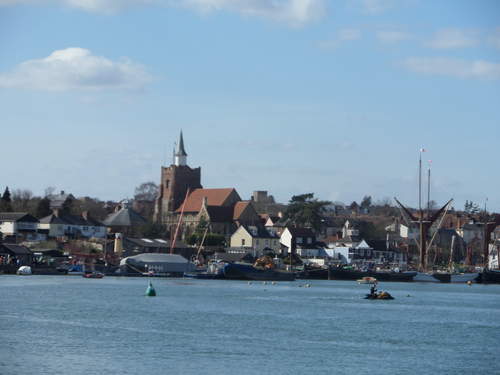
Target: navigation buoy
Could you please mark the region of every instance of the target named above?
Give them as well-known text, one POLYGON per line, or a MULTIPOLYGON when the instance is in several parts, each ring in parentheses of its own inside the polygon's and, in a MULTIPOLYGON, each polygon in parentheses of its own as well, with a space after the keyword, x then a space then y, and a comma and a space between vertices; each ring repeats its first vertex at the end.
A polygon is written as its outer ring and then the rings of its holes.
POLYGON ((151 282, 149 282, 149 284, 145 294, 147 296, 156 296, 156 292, 151 282))

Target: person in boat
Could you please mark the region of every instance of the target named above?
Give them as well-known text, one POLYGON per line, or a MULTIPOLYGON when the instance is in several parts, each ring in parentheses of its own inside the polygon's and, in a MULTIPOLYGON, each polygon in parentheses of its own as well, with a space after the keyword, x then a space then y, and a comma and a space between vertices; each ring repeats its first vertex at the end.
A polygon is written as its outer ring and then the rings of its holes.
POLYGON ((370 289, 370 295, 376 295, 377 291, 377 282, 375 281, 370 289))

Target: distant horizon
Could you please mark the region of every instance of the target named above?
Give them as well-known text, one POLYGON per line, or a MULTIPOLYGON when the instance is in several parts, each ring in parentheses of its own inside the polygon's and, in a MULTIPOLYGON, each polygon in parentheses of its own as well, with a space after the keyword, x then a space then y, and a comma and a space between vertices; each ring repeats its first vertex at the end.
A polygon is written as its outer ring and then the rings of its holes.
POLYGON ((0 100, 3 106, 0 186, 30 190, 40 196, 48 185, 77 195, 117 201, 133 196, 135 187, 146 181, 160 182, 160 166, 170 162, 172 149, 182 128, 190 167, 201 167, 203 187, 234 187, 244 199, 255 190, 267 190, 278 202, 287 203, 293 195, 313 192, 317 198, 349 204, 369 194, 376 201, 395 197, 412 207, 418 206, 418 150, 425 147, 424 170, 432 159, 431 199, 441 204, 454 197, 454 208, 463 209, 466 199, 497 213, 500 209, 500 176, 494 171, 500 133, 500 19, 500 4, 497 0, 424 2, 417 0, 321 0, 264 2, 259 0, 157 0, 153 1, 135 0, 11 0, 0 4, 2 26, 0 60, 0 100))

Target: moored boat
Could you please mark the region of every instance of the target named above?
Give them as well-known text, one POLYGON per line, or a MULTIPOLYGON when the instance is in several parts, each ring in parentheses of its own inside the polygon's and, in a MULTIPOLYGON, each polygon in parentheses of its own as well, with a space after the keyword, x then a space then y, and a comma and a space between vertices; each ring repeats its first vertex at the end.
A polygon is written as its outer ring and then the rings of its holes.
POLYGON ((229 263, 231 264, 226 264, 223 268, 224 279, 243 280, 275 281, 295 281, 295 274, 291 272, 279 270, 271 269, 257 268, 250 264, 238 263, 229 263))
POLYGON ((473 282, 477 280, 479 276, 479 273, 454 273, 440 272, 436 272, 432 274, 433 277, 443 283, 464 283, 473 282))
POLYGON ((481 281, 484 283, 500 283, 500 270, 486 269, 485 268, 481 274, 481 281))
POLYGON ((361 279, 364 277, 371 277, 375 278, 379 281, 388 281, 407 282, 411 282, 418 272, 408 271, 403 272, 387 271, 361 271, 352 269, 337 267, 332 267, 330 270, 330 275, 331 279, 346 280, 356 280, 361 279))

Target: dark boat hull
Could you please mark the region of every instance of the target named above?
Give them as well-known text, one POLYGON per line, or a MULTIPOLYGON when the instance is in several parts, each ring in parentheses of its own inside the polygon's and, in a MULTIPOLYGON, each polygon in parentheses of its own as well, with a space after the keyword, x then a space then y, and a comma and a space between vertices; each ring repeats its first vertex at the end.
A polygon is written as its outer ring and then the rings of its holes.
POLYGON ((413 281, 414 276, 418 273, 414 272, 387 272, 365 271, 361 271, 351 270, 339 268, 330 268, 330 275, 331 279, 344 280, 356 280, 360 279, 364 277, 373 277, 380 281, 408 282, 413 281))
POLYGON ((500 282, 500 270, 484 270, 481 275, 481 281, 484 283, 492 283, 499 284, 500 282))
POLYGON ((268 281, 295 281, 295 274, 290 272, 267 269, 262 269, 256 268, 251 265, 241 264, 228 264, 224 266, 223 273, 225 279, 240 280, 268 281))
POLYGON ((328 275, 328 269, 326 268, 319 268, 315 269, 307 269, 297 274, 297 278, 300 279, 309 279, 324 280, 328 280, 329 276, 328 275))

